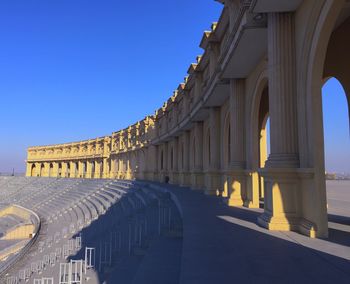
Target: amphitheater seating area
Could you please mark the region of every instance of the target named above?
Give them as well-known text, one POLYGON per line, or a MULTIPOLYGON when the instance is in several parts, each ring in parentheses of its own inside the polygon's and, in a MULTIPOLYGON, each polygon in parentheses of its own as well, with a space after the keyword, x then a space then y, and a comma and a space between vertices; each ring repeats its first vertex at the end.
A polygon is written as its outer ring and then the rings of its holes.
MULTIPOLYGON (((143 184, 129 181, 110 180, 67 179, 24 177, 0 177, 0 194, 1 206, 12 204, 19 205, 33 211, 39 216, 41 223, 39 232, 35 237, 34 241, 17 253, 0 262, 0 282, 8 284, 25 283, 45 284, 56 283, 64 284, 99 283, 116 283, 113 279, 119 279, 118 283, 130 283, 137 273, 138 268, 147 267, 143 262, 148 260, 147 255, 152 254, 152 250, 156 250, 159 243, 174 243, 176 247, 182 243, 171 242, 182 237, 182 221, 178 210, 170 195, 160 190, 152 190, 143 184)), ((0 229, 2 222, 8 222, 0 219, 0 229)), ((176 272, 173 278, 177 277, 176 272)))

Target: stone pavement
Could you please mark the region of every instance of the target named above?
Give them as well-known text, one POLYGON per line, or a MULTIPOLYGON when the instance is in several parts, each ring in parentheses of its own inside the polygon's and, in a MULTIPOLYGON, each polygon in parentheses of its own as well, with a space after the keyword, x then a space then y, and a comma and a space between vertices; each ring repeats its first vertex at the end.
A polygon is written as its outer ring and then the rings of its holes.
MULTIPOLYGON (((263 211, 243 208, 234 208, 226 206, 219 197, 210 196, 185 188, 161 184, 163 188, 171 193, 176 202, 180 205, 183 217, 183 244, 180 274, 180 283, 271 283, 350 283, 350 232, 345 230, 350 228, 350 218, 344 216, 330 215, 339 228, 333 229, 337 234, 331 231, 330 238, 326 240, 309 238, 293 232, 272 232, 257 226, 256 218, 263 211)), ((346 198, 350 199, 350 187, 346 198)), ((343 207, 339 212, 347 209, 343 207)))

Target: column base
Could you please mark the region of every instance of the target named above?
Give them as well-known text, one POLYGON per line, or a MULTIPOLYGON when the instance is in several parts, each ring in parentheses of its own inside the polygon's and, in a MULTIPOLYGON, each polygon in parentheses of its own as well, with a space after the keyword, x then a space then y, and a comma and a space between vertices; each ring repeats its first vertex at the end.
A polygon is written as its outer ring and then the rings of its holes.
POLYGON ((243 200, 240 198, 231 198, 227 199, 227 205, 230 206, 243 206, 244 204, 243 200))
POLYGON ((260 216, 258 218, 258 224, 263 227, 269 230, 280 231, 296 231, 311 238, 316 238, 317 234, 316 228, 314 224, 304 219, 293 217, 288 218, 278 217, 274 217, 269 214, 265 212, 260 216))
POLYGON ((218 172, 207 172, 205 175, 205 188, 204 193, 207 195, 214 195, 218 196, 221 192, 221 174, 218 172))
POLYGON ((279 168, 281 169, 271 168, 265 168, 260 170, 261 175, 264 177, 264 188, 265 192, 264 205, 264 213, 258 217, 258 223, 262 226, 270 230, 289 231, 297 231, 314 239, 317 235, 317 226, 313 223, 303 218, 302 205, 302 200, 300 179, 300 175, 297 169, 279 168))
POLYGON ((203 190, 204 184, 204 176, 202 172, 192 172, 191 175, 191 189, 194 190, 203 190))
POLYGON ((186 172, 186 173, 183 172, 179 174, 179 180, 180 186, 185 187, 190 187, 191 185, 191 178, 190 174, 186 172))

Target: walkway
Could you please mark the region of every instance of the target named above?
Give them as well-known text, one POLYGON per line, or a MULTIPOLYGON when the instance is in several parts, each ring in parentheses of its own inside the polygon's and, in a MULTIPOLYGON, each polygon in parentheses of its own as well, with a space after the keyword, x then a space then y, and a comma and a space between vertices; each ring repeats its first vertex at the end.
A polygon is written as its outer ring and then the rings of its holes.
POLYGON ((256 225, 256 218, 263 211, 240 208, 227 207, 220 198, 209 196, 188 189, 167 185, 166 190, 170 191, 181 207, 183 216, 183 247, 181 265, 180 283, 261 283, 350 283, 350 243, 350 233, 342 232, 340 239, 323 240, 319 239, 311 239, 293 232, 274 232, 268 231, 256 225))

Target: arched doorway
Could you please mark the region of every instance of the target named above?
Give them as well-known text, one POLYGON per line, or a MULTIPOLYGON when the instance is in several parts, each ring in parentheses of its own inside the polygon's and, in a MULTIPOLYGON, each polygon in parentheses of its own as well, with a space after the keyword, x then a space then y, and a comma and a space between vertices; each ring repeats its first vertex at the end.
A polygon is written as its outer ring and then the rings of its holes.
MULTIPOLYGON (((266 86, 263 90, 261 95, 259 108, 258 125, 258 165, 260 169, 264 168, 266 162, 268 158, 269 150, 269 98, 268 87, 266 86)), ((264 195, 265 197, 264 178, 260 175, 258 175, 259 183, 259 197, 260 207, 264 207, 264 195)))
POLYGON ((350 56, 348 52, 350 45, 348 38, 350 30, 350 6, 348 2, 340 0, 329 0, 320 10, 319 16, 310 24, 307 32, 311 32, 311 38, 306 37, 304 43, 305 47, 302 51, 300 58, 304 58, 302 65, 304 65, 300 75, 301 86, 299 94, 300 107, 298 111, 304 116, 300 116, 299 134, 300 156, 300 168, 308 168, 312 170, 312 176, 307 176, 310 180, 301 187, 301 197, 303 201, 307 206, 303 205, 303 218, 315 224, 317 237, 328 237, 327 193, 326 192, 324 142, 324 132, 322 108, 322 88, 326 80, 331 77, 335 77, 340 81, 347 94, 349 94, 350 86, 350 56))
POLYGON ((350 182, 343 179, 350 179, 350 109, 350 54, 349 56, 350 43, 348 39, 350 32, 350 5, 345 3, 339 14, 329 40, 325 57, 323 78, 322 94, 321 98, 322 102, 322 124, 324 147, 324 160, 320 167, 324 168, 325 176, 325 184, 327 195, 328 227, 329 237, 334 240, 342 236, 349 239, 349 234, 344 234, 344 229, 350 232, 350 206, 346 205, 350 203, 350 182))
POLYGON ((322 89, 322 98, 323 120, 324 135, 325 163, 326 180, 329 238, 335 240, 348 239, 350 235, 343 231, 350 231, 350 206, 346 206, 350 201, 350 162, 349 115, 348 103, 345 92, 340 82, 335 78, 331 78, 325 84, 322 89))
POLYGON ((87 165, 86 161, 85 161, 81 163, 82 168, 81 173, 81 177, 84 178, 86 177, 86 173, 87 165))
POLYGON ((71 177, 71 173, 70 164, 71 163, 67 162, 67 168, 66 177, 70 178, 71 177))
POLYGON ((53 176, 53 165, 51 162, 49 166, 49 171, 48 176, 51 177, 53 176))
POLYGON ((58 173, 57 177, 62 177, 62 163, 59 163, 58 166, 58 173))
POLYGON ((95 178, 95 161, 91 161, 91 178, 95 178))
POLYGON ((42 162, 40 169, 40 177, 46 176, 45 175, 45 166, 42 162))
POLYGON ((32 164, 31 169, 31 175, 32 177, 36 176, 36 165, 34 164, 32 164))
POLYGON ((223 181, 222 179, 223 188, 222 197, 227 198, 229 198, 233 190, 231 186, 232 184, 232 178, 230 173, 231 151, 231 135, 230 116, 230 112, 227 112, 225 116, 224 124, 223 129, 223 138, 222 143, 223 141, 221 157, 222 155, 222 166, 224 173, 222 176, 223 181))

